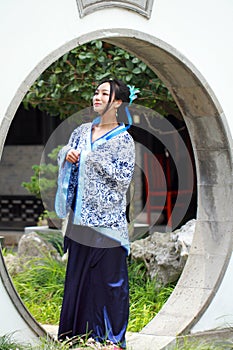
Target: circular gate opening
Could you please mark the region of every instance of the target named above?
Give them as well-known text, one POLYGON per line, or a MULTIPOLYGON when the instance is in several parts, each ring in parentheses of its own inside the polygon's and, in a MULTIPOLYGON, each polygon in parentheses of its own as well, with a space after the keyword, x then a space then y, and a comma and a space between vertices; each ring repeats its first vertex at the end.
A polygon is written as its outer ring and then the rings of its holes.
MULTIPOLYGON (((200 74, 187 59, 167 44, 155 38, 143 33, 125 29, 117 30, 112 29, 105 33, 99 31, 88 34, 70 42, 60 48, 44 59, 27 78, 20 88, 9 107, 5 118, 3 122, 5 137, 16 110, 28 88, 43 71, 58 58, 73 48, 95 39, 107 41, 132 53, 150 66, 166 85, 172 94, 181 112, 189 131, 195 158, 197 174, 197 182, 198 204, 196 228, 190 254, 184 270, 174 291, 162 310, 141 332, 145 335, 172 336, 187 333, 207 308, 220 284, 228 263, 231 252, 231 235, 232 229, 231 206, 232 202, 231 153, 224 116, 222 111, 213 93, 200 74)), ((20 303, 14 290, 8 279, 4 265, 2 260, 1 265, 1 273, 3 281, 12 301, 19 313, 37 334, 41 334, 41 329, 31 320, 30 316, 20 303)))

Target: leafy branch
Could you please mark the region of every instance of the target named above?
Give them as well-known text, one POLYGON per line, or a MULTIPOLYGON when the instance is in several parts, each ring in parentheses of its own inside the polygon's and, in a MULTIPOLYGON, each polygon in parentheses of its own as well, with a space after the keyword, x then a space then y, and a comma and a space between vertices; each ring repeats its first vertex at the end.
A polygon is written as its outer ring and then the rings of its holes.
POLYGON ((170 113, 177 114, 179 112, 175 103, 168 89, 150 68, 142 61, 138 58, 124 50, 99 40, 95 40, 71 50, 55 62, 46 70, 41 75, 31 87, 24 99, 23 103, 26 108, 30 106, 37 107, 41 110, 47 112, 51 115, 58 115, 64 119, 77 112, 90 106, 94 88, 96 84, 104 78, 115 77, 124 81, 125 83, 137 86, 140 90, 140 95, 136 103, 155 110, 163 115, 170 113))

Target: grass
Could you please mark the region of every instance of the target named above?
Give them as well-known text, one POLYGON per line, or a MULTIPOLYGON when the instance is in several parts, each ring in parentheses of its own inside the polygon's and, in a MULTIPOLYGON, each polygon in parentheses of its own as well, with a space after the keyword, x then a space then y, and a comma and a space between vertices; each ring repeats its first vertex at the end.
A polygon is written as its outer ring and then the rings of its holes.
POLYGON ((65 267, 65 263, 57 260, 48 255, 43 258, 39 258, 30 260, 26 269, 21 273, 12 276, 13 281, 16 289, 25 305, 36 320, 40 323, 45 324, 45 323, 53 325, 58 323, 63 294, 65 267))
MULTIPOLYGON (((99 349, 99 346, 95 347, 95 344, 92 342, 87 342, 83 339, 79 338, 75 339, 73 346, 69 343, 60 343, 54 340, 49 339, 45 338, 40 339, 40 343, 33 346, 29 344, 16 342, 13 335, 5 335, 0 337, 0 349, 3 350, 65 350, 74 349, 78 347, 88 350, 95 349, 99 349)), ((215 340, 210 341, 190 339, 187 337, 180 341, 177 340, 177 344, 169 348, 171 350, 233 350, 233 344, 232 340, 215 340)), ((108 348, 111 349, 111 347, 108 348)))
MULTIPOLYGON (((44 258, 34 259, 28 262, 24 272, 12 276, 13 281, 17 291, 25 304, 37 321, 43 324, 58 324, 63 293, 64 280, 66 264, 65 262, 56 260, 50 256, 45 256, 44 258)), ((157 287, 156 281, 151 281, 146 272, 145 265, 141 262, 137 262, 129 260, 128 268, 129 272, 130 296, 130 315, 128 331, 137 332, 145 326, 155 315, 161 308, 171 293, 174 287, 173 285, 160 288, 157 287)), ((5 335, 0 337, 0 350, 67 350, 71 348, 71 344, 65 342, 61 343, 50 339, 40 339, 40 344, 33 346, 29 344, 21 344, 14 341, 14 335, 5 335)), ((187 338, 177 340, 177 344, 172 347, 171 350, 233 350, 233 342, 229 340, 224 341, 216 340, 209 342, 202 340, 195 340, 187 338)), ((87 339, 77 337, 73 342, 75 347, 90 349, 96 348, 86 342, 87 339)), ((4 251, 5 256, 8 251, 4 251)))
POLYGON ((232 350, 233 348, 233 344, 232 340, 217 340, 207 341, 203 339, 202 340, 188 339, 188 337, 182 340, 182 344, 181 342, 177 340, 177 344, 170 350, 232 350))
MULTIPOLYGON (((24 267, 24 271, 11 276, 15 287, 26 307, 37 321, 42 324, 58 325, 59 321, 60 312, 63 295, 66 262, 55 259, 49 255, 42 258, 35 258, 30 260, 24 267)), ((160 288, 156 287, 156 281, 151 281, 147 274, 144 263, 129 260, 128 266, 130 291, 130 315, 128 327, 128 331, 133 332, 138 332, 150 321, 161 308, 173 290, 174 286, 160 288)), ((61 344, 48 339, 42 339, 41 343, 39 348, 33 348, 33 350, 49 350, 58 349, 65 350, 69 348, 68 344, 61 344)), ((0 350, 5 350, 9 349, 14 350, 32 350, 31 346, 26 344, 22 346, 20 344, 12 345, 11 337, 7 336, 1 338, 1 342, 9 343, 9 345, 0 345, 0 350)), ((46 239, 61 253, 61 242, 56 239, 55 243, 51 241, 51 236, 46 239)), ((77 339, 78 346, 82 348, 86 342, 81 339, 77 339)), ((8 252, 4 249, 3 253, 5 257, 8 252)))
MULTIPOLYGON (((58 261, 49 256, 42 258, 30 260, 27 267, 22 273, 12 276, 13 281, 16 289, 24 303, 30 312, 39 323, 55 325, 58 324, 63 294, 64 278, 65 274, 66 262, 58 261)), ((146 268, 142 262, 129 261, 129 268, 130 302, 130 315, 128 327, 128 331, 136 332, 141 330, 155 315, 161 308, 173 290, 174 286, 157 289, 155 281, 151 281, 146 272, 146 268)))
POLYGON ((145 266, 143 262, 139 262, 131 261, 128 268, 129 272, 130 300, 130 315, 128 327, 128 331, 137 332, 141 330, 159 311, 167 300, 174 288, 174 285, 163 287, 158 288, 155 280, 152 281, 147 274, 145 266))
POLYGON ((14 341, 13 336, 8 334, 7 335, 1 336, 0 339, 0 349, 3 350, 28 350, 33 348, 28 346, 30 345, 25 344, 20 344, 14 341))
MULTIPOLYGON (((45 338, 40 338, 38 344, 39 345, 34 345, 27 343, 21 343, 14 340, 14 334, 6 334, 8 335, 0 336, 0 350, 67 350, 71 349, 70 343, 64 343, 66 342, 61 343, 51 339, 45 338)), ((80 342, 78 339, 75 346, 83 347, 85 342, 80 339, 80 342)), ((84 348, 88 349, 88 346, 84 348)))

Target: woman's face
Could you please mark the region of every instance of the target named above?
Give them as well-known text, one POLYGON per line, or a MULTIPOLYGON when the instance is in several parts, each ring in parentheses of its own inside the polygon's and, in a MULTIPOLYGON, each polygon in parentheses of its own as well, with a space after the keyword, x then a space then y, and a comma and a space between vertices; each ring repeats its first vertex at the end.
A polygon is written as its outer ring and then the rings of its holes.
MULTIPOLYGON (((110 90, 110 84, 107 82, 100 85, 99 85, 94 94, 93 99, 93 105, 94 111, 100 114, 100 115, 105 111, 107 106, 109 102, 110 90)), ((109 112, 111 108, 112 110, 112 104, 108 109, 109 112)), ((112 101, 110 102, 113 102, 114 98, 114 96, 112 96, 112 101)))

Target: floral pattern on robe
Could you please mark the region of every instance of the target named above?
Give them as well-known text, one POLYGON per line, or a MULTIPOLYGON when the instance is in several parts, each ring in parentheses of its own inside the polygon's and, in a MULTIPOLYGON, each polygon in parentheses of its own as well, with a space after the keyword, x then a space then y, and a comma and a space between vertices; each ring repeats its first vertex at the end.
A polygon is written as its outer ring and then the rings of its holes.
POLYGON ((129 251, 128 230, 128 226, 126 218, 126 194, 133 175, 135 159, 135 147, 133 139, 125 129, 124 123, 120 125, 92 143, 92 123, 87 123, 80 126, 74 130, 67 145, 59 152, 58 159, 59 169, 58 186, 55 203, 55 207, 58 217, 65 218, 70 210, 72 204, 74 204, 74 215, 73 224, 92 227, 103 234, 117 240, 129 251), (78 165, 69 163, 65 159, 67 152, 74 147, 80 153, 80 157, 78 165))

